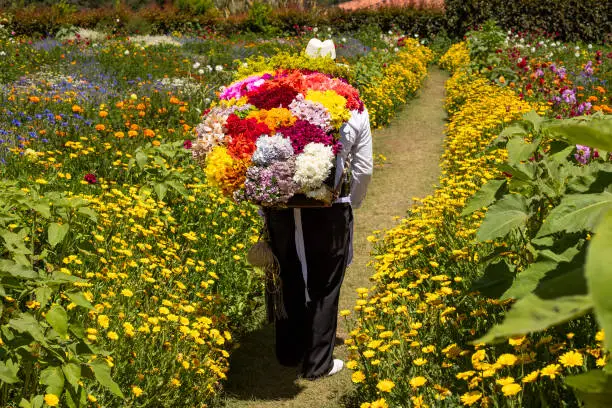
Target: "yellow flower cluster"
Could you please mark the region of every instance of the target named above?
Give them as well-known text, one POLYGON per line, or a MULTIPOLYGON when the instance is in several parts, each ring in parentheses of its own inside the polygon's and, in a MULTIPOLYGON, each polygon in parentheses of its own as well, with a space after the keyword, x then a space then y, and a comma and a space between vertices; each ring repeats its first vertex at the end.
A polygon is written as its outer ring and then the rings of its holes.
POLYGON ((469 62, 469 51, 465 42, 460 42, 451 46, 447 52, 440 58, 439 63, 440 67, 449 71, 452 72, 456 71, 459 68, 468 64, 469 62))
POLYGON ((546 108, 524 102, 508 89, 501 88, 479 77, 470 76, 464 71, 458 71, 447 83, 447 105, 451 114, 442 159, 440 185, 432 195, 419 200, 399 225, 386 231, 383 237, 371 236, 370 241, 378 242, 378 250, 374 257, 373 289, 357 289, 359 296, 355 306, 356 322, 346 342, 351 357, 346 366, 355 370, 352 379, 363 407, 382 406, 460 406, 533 406, 543 394, 553 400, 559 397, 554 388, 563 386, 559 378, 568 373, 576 373, 584 367, 605 364, 606 357, 601 344, 602 335, 592 341, 592 333, 583 336, 563 335, 557 331, 511 339, 504 345, 493 347, 473 344, 494 321, 501 319, 509 302, 481 296, 471 290, 471 283, 481 272, 480 254, 486 254, 497 246, 502 253, 504 244, 479 244, 473 239, 484 215, 481 210, 464 219, 460 214, 466 202, 486 181, 501 176, 493 170, 492 164, 505 161, 506 151, 489 151, 485 149, 496 137, 503 124, 519 119, 523 114, 534 109, 541 112, 546 108), (554 379, 555 387, 548 386, 554 379))
POLYGON ((385 68, 381 79, 373 82, 361 90, 361 97, 368 110, 372 128, 379 128, 388 124, 400 106, 406 103, 408 97, 418 90, 427 74, 427 64, 433 60, 433 53, 429 48, 422 46, 416 39, 407 39, 404 46, 396 55, 396 60, 385 68))
POLYGON ((228 152, 226 147, 222 146, 215 146, 210 153, 206 156, 205 171, 207 181, 213 186, 222 188, 225 172, 233 166, 234 161, 228 152))
POLYGON ((259 121, 264 123, 273 131, 274 131, 282 127, 289 127, 293 125, 297 119, 296 117, 292 115, 291 111, 285 108, 273 108, 269 110, 263 109, 251 112, 246 118, 255 118, 259 121))
POLYGON ((332 125, 335 129, 339 129, 342 125, 350 119, 351 115, 350 111, 346 107, 346 98, 331 90, 322 91, 308 90, 307 94, 305 98, 307 100, 320 103, 327 109, 331 117, 331 121, 332 125))

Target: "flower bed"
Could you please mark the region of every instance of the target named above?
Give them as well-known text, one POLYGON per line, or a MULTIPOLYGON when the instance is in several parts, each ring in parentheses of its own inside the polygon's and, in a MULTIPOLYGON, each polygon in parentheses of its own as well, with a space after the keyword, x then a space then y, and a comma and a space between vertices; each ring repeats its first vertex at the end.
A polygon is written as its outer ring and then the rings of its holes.
MULTIPOLYGON (((399 225, 385 232, 374 255, 374 287, 357 289, 360 297, 355 308, 356 322, 347 341, 351 356, 347 366, 353 370, 352 379, 356 387, 354 396, 363 408, 395 406, 535 406, 541 403, 556 405, 561 401, 572 406, 579 406, 573 394, 563 382, 562 377, 605 365, 607 361, 603 344, 603 332, 598 332, 593 318, 589 316, 541 333, 515 336, 494 346, 476 343, 494 324, 500 322, 514 300, 481 295, 478 291, 495 291, 504 273, 503 263, 515 264, 524 258, 524 246, 517 249, 516 240, 474 241, 485 213, 478 209, 466 217, 461 214, 468 200, 477 192, 482 184, 501 176, 497 166, 509 158, 505 149, 487 149, 503 128, 531 110, 543 113, 549 109, 547 105, 524 101, 510 89, 497 86, 486 79, 459 68, 447 83, 446 106, 450 116, 441 168, 440 188, 413 207, 399 225), (489 265, 489 258, 497 256, 505 261, 489 265)), ((456 69, 469 62, 463 46, 455 46, 440 61, 456 69)))

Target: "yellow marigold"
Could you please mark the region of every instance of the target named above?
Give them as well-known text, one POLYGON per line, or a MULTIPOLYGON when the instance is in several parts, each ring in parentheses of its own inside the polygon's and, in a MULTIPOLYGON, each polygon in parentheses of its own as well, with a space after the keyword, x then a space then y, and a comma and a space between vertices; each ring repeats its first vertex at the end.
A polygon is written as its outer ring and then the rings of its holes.
POLYGON ((374 401, 371 403, 370 408, 388 408, 388 405, 383 397, 381 399, 374 401))
POLYGON ((140 387, 136 386, 132 386, 132 392, 136 397, 140 397, 138 396, 142 395, 143 391, 140 387))
POLYGON ((516 356, 512 354, 503 354, 497 359, 497 363, 498 363, 505 366, 511 366, 515 364, 517 360, 516 356))
POLYGON ((283 127, 288 127, 293 125, 297 119, 296 117, 292 115, 291 111, 285 108, 274 108, 269 110, 264 110, 254 111, 249 114, 246 118, 255 118, 259 121, 264 123, 273 131, 283 127))
POLYGON ((515 381, 513 377, 504 377, 506 378, 502 378, 495 381, 498 385, 502 385, 502 386, 514 383, 515 381))
POLYGON ((423 358, 418 358, 414 360, 413 359, 413 364, 417 366, 421 366, 426 364, 427 362, 427 360, 423 358))
POLYGON ((473 392, 468 392, 464 394, 460 397, 461 402, 466 406, 470 406, 477 402, 477 401, 481 399, 482 395, 483 394, 477 391, 471 391, 473 392))
POLYGON ((364 381, 366 377, 362 371, 357 371, 353 373, 351 377, 353 383, 360 383, 364 381))
POLYGON ((554 379, 559 373, 560 375, 560 368, 561 368, 559 364, 550 364, 545 367, 541 369, 540 373, 542 376, 546 376, 552 379, 554 379))
POLYGON ((389 380, 382 380, 378 382, 377 387, 381 392, 390 392, 395 386, 394 382, 393 382, 389 380))
POLYGON ((568 351, 559 358, 559 362, 565 367, 578 367, 583 365, 583 358, 582 354, 576 351, 568 351))
POLYGON ((529 383, 533 382, 537 379, 539 375, 539 371, 538 370, 534 370, 536 371, 533 371, 524 377, 522 380, 523 383, 529 383))
POLYGON ((343 123, 348 121, 351 115, 350 111, 346 108, 346 98, 331 90, 322 91, 308 90, 305 100, 321 103, 329 112, 332 120, 332 125, 335 129, 339 129, 343 123))
POLYGON ((54 407, 58 405, 59 403, 59 397, 54 394, 47 394, 44 396, 44 400, 47 405, 51 407, 54 407))
POLYGON ((104 315, 99 315, 97 319, 98 325, 103 328, 105 329, 109 327, 109 320, 108 316, 104 315))
POLYGON ((224 146, 215 146, 210 153, 206 156, 205 163, 206 163, 205 172, 208 183, 216 187, 221 187, 222 185, 223 177, 227 169, 231 168, 233 164, 233 160, 224 146))
POLYGON ((421 376, 417 376, 419 377, 415 377, 410 380, 410 384, 413 388, 417 388, 422 386, 427 383, 427 379, 421 376))
POLYGON ((507 384, 502 387, 502 391, 505 396, 511 396, 515 395, 522 390, 522 388, 519 384, 513 383, 509 384, 507 384))

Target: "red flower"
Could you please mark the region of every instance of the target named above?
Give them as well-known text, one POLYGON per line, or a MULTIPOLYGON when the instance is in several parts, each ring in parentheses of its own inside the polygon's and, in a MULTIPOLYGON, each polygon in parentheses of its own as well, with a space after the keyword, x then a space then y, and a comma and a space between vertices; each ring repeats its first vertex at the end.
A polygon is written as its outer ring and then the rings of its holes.
POLYGON ((266 124, 261 122, 254 118, 240 119, 236 114, 231 114, 228 118, 226 125, 227 135, 229 136, 228 151, 233 158, 238 159, 250 159, 256 148, 255 142, 259 136, 270 133, 270 130, 266 124))
POLYGON ((297 96, 298 92, 290 86, 277 84, 270 82, 266 82, 260 86, 247 94, 248 102, 260 109, 265 109, 267 110, 280 107, 287 108, 292 101, 297 96))
POLYGON ((84 176, 84 180, 90 184, 95 184, 97 181, 97 179, 95 175, 91 173, 89 173, 84 176))
POLYGON ((183 143, 183 147, 186 149, 191 149, 192 147, 192 141, 189 139, 185 139, 183 143))

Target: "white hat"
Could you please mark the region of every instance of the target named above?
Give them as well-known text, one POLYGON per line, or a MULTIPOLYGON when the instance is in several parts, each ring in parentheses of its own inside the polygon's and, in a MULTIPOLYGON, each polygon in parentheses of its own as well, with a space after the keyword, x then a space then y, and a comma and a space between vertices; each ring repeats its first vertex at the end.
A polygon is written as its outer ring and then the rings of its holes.
POLYGON ((337 58, 336 57, 335 46, 332 40, 327 40, 323 41, 323 42, 316 38, 314 38, 309 41, 305 51, 305 54, 312 58, 329 56, 333 59, 337 58))

